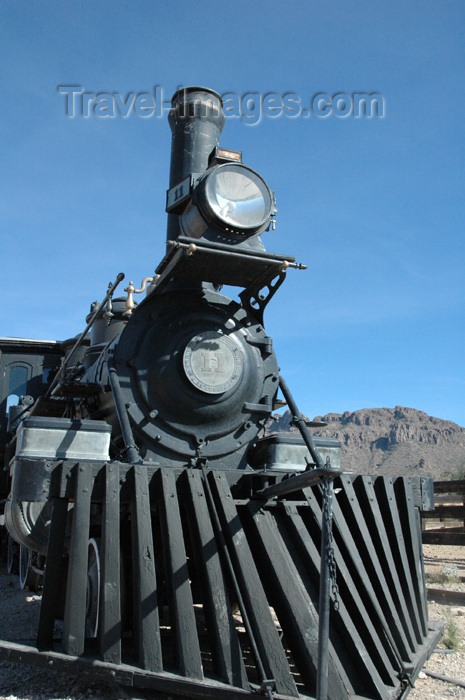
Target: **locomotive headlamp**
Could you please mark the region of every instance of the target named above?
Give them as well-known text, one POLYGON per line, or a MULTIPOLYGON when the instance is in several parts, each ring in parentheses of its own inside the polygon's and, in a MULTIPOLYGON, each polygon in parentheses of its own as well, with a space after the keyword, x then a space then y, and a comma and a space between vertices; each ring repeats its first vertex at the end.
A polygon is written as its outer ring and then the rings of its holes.
POLYGON ((200 206, 206 215, 218 219, 220 223, 239 229, 247 230, 260 228, 270 216, 272 200, 270 192, 264 181, 257 175, 243 166, 232 164, 227 164, 213 169, 205 179, 204 191, 205 195, 204 200, 200 206))
POLYGON ((199 182, 192 195, 192 202, 181 219, 181 227, 186 236, 199 237, 209 228, 222 235, 244 238, 260 233, 269 227, 272 217, 276 212, 274 195, 265 182, 255 171, 239 163, 226 163, 210 168, 199 182))

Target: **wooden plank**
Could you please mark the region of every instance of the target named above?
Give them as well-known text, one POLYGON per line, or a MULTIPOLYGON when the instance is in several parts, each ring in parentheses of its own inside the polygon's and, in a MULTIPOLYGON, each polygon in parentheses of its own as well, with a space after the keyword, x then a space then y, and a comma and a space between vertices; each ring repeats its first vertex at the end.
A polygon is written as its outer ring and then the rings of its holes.
POLYGON ((449 533, 445 529, 441 531, 423 531, 422 536, 422 540, 423 544, 453 545, 454 546, 465 546, 465 534, 449 533))
POLYGON ((104 468, 105 480, 105 496, 102 515, 101 563, 100 617, 98 634, 100 649, 104 661, 120 664, 121 660, 121 602, 120 579, 120 495, 119 468, 117 464, 108 463, 104 468))
POLYGON ((412 638, 408 639, 399 617, 390 592, 376 548, 373 542, 370 530, 365 520, 364 514, 354 490, 351 478, 342 476, 340 483, 344 496, 344 510, 340 505, 339 500, 341 496, 333 501, 333 512, 334 522, 345 549, 349 552, 352 575, 360 579, 362 588, 369 601, 377 618, 377 623, 387 634, 386 641, 391 645, 394 652, 405 660, 409 660, 413 644, 412 638))
MULTIPOLYGON (((379 509, 386 531, 389 535, 389 554, 391 555, 392 567, 390 571, 393 580, 397 581, 396 588, 399 596, 403 602, 403 609, 411 622, 417 643, 421 644, 423 636, 427 633, 422 612, 419 608, 416 592, 418 585, 418 579, 415 572, 415 585, 412 578, 411 565, 412 551, 410 545, 413 538, 418 540, 418 534, 416 530, 416 523, 411 520, 411 516, 414 515, 414 506, 412 488, 406 495, 405 490, 407 478, 403 476, 396 481, 396 491, 399 498, 395 494, 393 477, 381 476, 371 483, 368 495, 376 494, 379 509), (410 544, 407 552, 406 541, 410 544)), ((418 557, 418 566, 421 561, 418 557)))
POLYGON ((153 671, 162 670, 163 666, 159 623, 157 586, 149 493, 146 467, 136 464, 133 468, 134 489, 131 501, 131 527, 133 567, 133 626, 135 640, 137 645, 138 661, 142 668, 153 671))
POLYGON ((237 687, 248 688, 249 685, 239 643, 219 554, 201 476, 199 471, 189 470, 187 474, 188 493, 190 502, 188 512, 189 528, 194 554, 195 565, 200 579, 209 632, 217 674, 228 683, 237 687))
POLYGON ((465 494, 465 480, 445 480, 441 481, 434 481, 434 490, 435 494, 444 493, 461 493, 465 494))
POLYGON ((52 648, 57 601, 63 588, 63 555, 68 507, 68 500, 55 498, 53 502, 49 539, 47 551, 47 564, 45 570, 37 638, 37 647, 42 650, 52 648))
POLYGON ((465 517, 465 505, 436 505, 432 514, 428 516, 428 519, 432 520, 444 518, 453 519, 463 521, 465 517))
MULTIPOLYGON (((406 582, 410 597, 412 608, 412 612, 419 627, 420 641, 428 636, 428 617, 425 580, 424 575, 423 554, 421 546, 421 525, 419 511, 415 506, 412 479, 407 477, 394 480, 394 489, 396 494, 398 507, 396 508, 395 515, 403 520, 402 524, 402 545, 400 549, 400 556, 407 575, 406 582)), ((385 480, 390 489, 392 480, 385 480)))
MULTIPOLYGON (((293 658, 309 692, 314 690, 316 683, 316 665, 318 657, 318 614, 308 592, 305 588, 292 558, 282 539, 271 514, 260 508, 260 504, 251 502, 246 510, 248 516, 246 527, 248 539, 252 546, 255 560, 261 577, 266 583, 270 598, 284 633, 285 643, 290 649, 293 658)), ((328 685, 329 695, 333 700, 347 700, 349 689, 342 679, 334 662, 335 654, 330 651, 328 685)))
POLYGON ((175 636, 177 663, 181 674, 188 677, 202 679, 203 672, 191 590, 190 585, 185 546, 174 473, 172 469, 160 469, 159 476, 158 489, 160 512, 160 523, 164 541, 166 570, 165 574, 171 595, 171 625, 175 636))
POLYGON ((249 620, 260 659, 257 665, 262 664, 266 679, 275 679, 277 692, 298 698, 298 693, 284 650, 271 614, 267 598, 259 575, 224 473, 209 474, 209 480, 218 513, 240 588, 246 614, 249 620))
POLYGON ((75 475, 74 504, 70 548, 65 607, 63 625, 62 646, 65 653, 79 657, 84 651, 88 554, 88 548, 90 521, 90 506, 92 486, 92 470, 87 465, 77 464, 75 468, 75 475))
MULTIPOLYGON (((415 620, 411 617, 405 594, 394 559, 393 548, 395 542, 391 532, 391 525, 385 521, 386 513, 382 511, 374 490, 373 479, 368 476, 361 476, 358 483, 363 483, 364 490, 365 504, 369 503, 369 510, 365 505, 367 519, 370 525, 371 535, 377 549, 380 562, 394 603, 395 609, 401 621, 402 627, 407 632, 410 639, 412 653, 415 648, 416 644, 421 642, 415 620)), ((384 477, 377 477, 383 480, 384 477)))
MULTIPOLYGON (((400 665, 391 647, 382 631, 372 618, 372 613, 367 604, 366 597, 352 576, 351 568, 346 562, 335 539, 333 545, 337 569, 337 580, 339 584, 338 611, 332 612, 332 637, 334 648, 334 655, 342 665, 355 686, 360 685, 360 677, 366 685, 367 691, 379 698, 385 698, 386 686, 393 686, 397 684, 400 665), (340 640, 337 645, 336 630, 340 640), (347 662, 353 667, 351 671, 347 666, 347 662)), ((290 529, 310 578, 319 576, 320 555, 301 517, 293 506, 286 507, 290 517, 284 523, 290 529)), ((314 494, 310 491, 306 493, 313 517, 318 525, 321 521, 321 509, 314 494)))

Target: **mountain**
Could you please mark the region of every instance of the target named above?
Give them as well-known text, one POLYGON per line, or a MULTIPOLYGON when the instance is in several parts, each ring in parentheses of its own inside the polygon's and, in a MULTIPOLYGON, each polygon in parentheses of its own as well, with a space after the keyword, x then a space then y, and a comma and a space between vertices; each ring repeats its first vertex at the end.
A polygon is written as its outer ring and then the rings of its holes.
MULTIPOLYGON (((326 427, 310 430, 314 436, 336 437, 341 443, 341 465, 343 469, 357 473, 395 475, 432 476, 437 479, 444 478, 458 478, 465 470, 465 429, 450 421, 442 420, 415 409, 397 406, 393 408, 380 408, 364 409, 353 412, 335 413, 315 417, 314 422, 323 421, 327 423, 326 427)), ((268 432, 297 432, 296 428, 290 425, 291 417, 290 410, 281 415, 276 414, 268 427, 268 432)))

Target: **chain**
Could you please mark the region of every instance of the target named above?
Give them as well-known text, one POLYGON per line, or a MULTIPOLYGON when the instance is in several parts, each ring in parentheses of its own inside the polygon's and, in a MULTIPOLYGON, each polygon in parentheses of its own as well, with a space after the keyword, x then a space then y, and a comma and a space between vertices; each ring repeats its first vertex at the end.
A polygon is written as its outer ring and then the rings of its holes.
POLYGON ((331 589, 333 600, 334 609, 336 612, 339 608, 339 591, 336 579, 336 565, 333 546, 333 541, 332 524, 333 520, 332 507, 332 482, 328 479, 324 479, 321 484, 322 494, 322 517, 323 519, 322 526, 326 527, 327 535, 327 545, 325 554, 328 565, 329 576, 331 583, 331 589))

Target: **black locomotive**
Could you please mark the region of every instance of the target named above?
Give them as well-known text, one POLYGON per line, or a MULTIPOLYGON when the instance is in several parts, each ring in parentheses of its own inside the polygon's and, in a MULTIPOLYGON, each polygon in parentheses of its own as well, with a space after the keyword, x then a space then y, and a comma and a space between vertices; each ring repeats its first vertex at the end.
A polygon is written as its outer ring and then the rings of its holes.
POLYGON ((275 196, 260 175, 242 163, 242 153, 218 146, 224 122, 220 96, 200 87, 176 92, 169 118, 173 135, 170 182, 167 194, 168 229, 167 252, 152 278, 145 279, 139 291, 129 282, 126 298, 113 296, 122 275, 109 288, 103 302, 92 307, 84 333, 65 344, 2 339, 2 437, 9 494, 3 515, 11 536, 44 567, 42 606, 36 641, 29 646, 0 642, 0 657, 34 663, 51 663, 68 671, 82 670, 126 684, 186 697, 237 698, 260 692, 268 697, 375 698, 404 698, 441 632, 428 624, 418 514, 432 497, 428 480, 351 477, 340 472, 338 442, 313 438, 279 370, 271 340, 263 326, 264 309, 284 280, 288 268, 302 268, 293 257, 266 252, 260 236, 274 224, 275 196), (264 435, 274 407, 288 404, 301 438, 264 435), (238 301, 221 294, 222 284, 241 288, 238 301), (132 296, 148 287, 146 297, 136 306, 132 296), (332 481, 336 478, 337 498, 332 505, 332 481), (63 621, 58 638, 55 622, 63 621))

